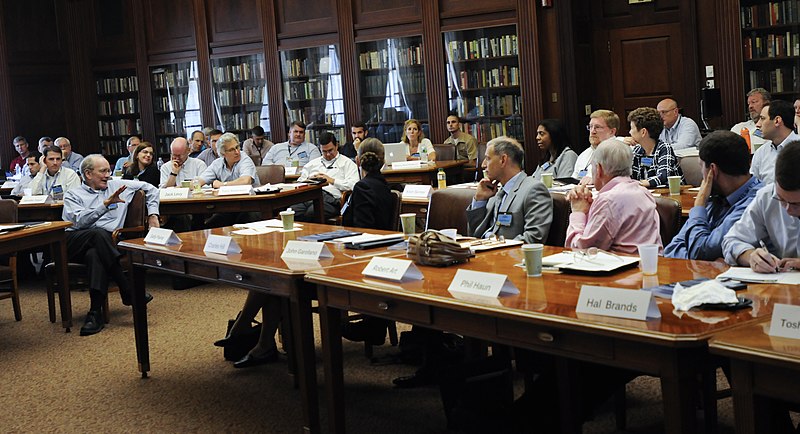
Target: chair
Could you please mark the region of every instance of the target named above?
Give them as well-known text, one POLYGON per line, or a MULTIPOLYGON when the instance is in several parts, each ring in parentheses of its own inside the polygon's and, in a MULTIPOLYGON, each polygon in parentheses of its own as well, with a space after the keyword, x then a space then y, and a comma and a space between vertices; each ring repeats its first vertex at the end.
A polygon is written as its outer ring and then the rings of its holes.
POLYGON ((475 193, 473 189, 448 188, 446 189, 434 191, 431 197, 428 208, 427 216, 426 229, 441 229, 456 228, 459 234, 468 235, 466 212, 466 208, 470 204, 475 193))
MULTIPOLYGON (((0 300, 8 298, 11 298, 16 321, 21 321, 22 317, 19 296, 17 270, 16 263, 18 262, 16 253, 8 256, 8 265, 0 265, 0 283, 9 284, 9 290, 6 292, 5 288, 0 288, 0 300)), ((17 214, 17 202, 11 199, 2 199, 0 202, 0 222, 5 223, 15 223, 18 221, 17 214)))
POLYGON ((681 226, 681 206, 680 202, 668 197, 655 197, 656 203, 656 208, 659 215, 660 232, 662 243, 665 247, 680 230, 681 226))
POLYGON ((703 177, 700 166, 700 160, 699 156, 688 156, 680 159, 679 163, 684 176, 685 182, 690 185, 698 186, 702 183, 703 177))
POLYGON ((393 219, 391 223, 391 230, 403 230, 400 226, 400 218, 399 216, 401 208, 402 202, 402 192, 395 190, 391 190, 394 195, 395 195, 396 199, 394 203, 393 219))
POLYGON ((569 216, 571 209, 570 204, 565 194, 551 192, 550 194, 553 201, 553 217, 548 236, 544 244, 554 246, 563 247, 565 244, 567 231, 569 223, 569 216))
POLYGON ((454 145, 438 144, 434 144, 434 148, 436 155, 436 160, 443 161, 448 161, 455 160, 456 153, 454 145))
POLYGON ((256 166, 256 172, 258 177, 261 184, 272 184, 281 183, 285 182, 285 167, 281 165, 266 165, 262 166, 256 166))
MULTIPOLYGON (((123 239, 123 235, 129 237, 143 237, 147 228, 147 211, 144 191, 139 190, 130 199, 123 227, 116 230, 112 234, 112 238, 116 244, 123 239)), ((55 265, 52 261, 44 267, 47 284, 48 307, 50 323, 55 323, 55 294, 60 293, 55 274, 55 265)), ((67 263, 70 289, 79 288, 88 289, 87 265, 80 263, 71 263, 67 263)), ((103 314, 105 322, 109 322, 108 314, 109 302, 106 298, 103 314)), ((123 262, 123 268, 129 271, 129 264, 123 262)), ((109 288, 110 293, 113 288, 109 288)))
POLYGON ((253 162, 256 167, 257 167, 261 166, 262 162, 262 160, 257 157, 251 155, 249 157, 253 162))

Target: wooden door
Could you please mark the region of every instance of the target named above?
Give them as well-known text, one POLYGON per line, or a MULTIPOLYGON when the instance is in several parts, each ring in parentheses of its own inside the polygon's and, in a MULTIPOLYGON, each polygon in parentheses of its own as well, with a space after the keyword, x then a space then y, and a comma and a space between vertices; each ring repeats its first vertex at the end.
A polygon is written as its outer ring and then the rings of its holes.
POLYGON ((629 124, 625 120, 629 112, 638 107, 656 107, 659 101, 665 98, 674 98, 680 107, 694 103, 686 100, 684 86, 685 76, 681 38, 681 26, 677 23, 626 28, 609 30, 612 99, 613 109, 621 118, 622 124, 618 134, 622 134, 629 129, 629 124))

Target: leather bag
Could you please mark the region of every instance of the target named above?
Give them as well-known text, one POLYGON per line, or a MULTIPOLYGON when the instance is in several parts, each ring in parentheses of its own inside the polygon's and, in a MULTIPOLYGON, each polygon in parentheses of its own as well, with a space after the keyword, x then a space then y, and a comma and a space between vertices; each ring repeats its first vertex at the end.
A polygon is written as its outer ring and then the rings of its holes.
POLYGON ((468 247, 463 247, 452 239, 437 231, 429 230, 421 234, 410 237, 408 241, 407 257, 411 259, 417 264, 442 267, 466 262, 474 255, 468 247))

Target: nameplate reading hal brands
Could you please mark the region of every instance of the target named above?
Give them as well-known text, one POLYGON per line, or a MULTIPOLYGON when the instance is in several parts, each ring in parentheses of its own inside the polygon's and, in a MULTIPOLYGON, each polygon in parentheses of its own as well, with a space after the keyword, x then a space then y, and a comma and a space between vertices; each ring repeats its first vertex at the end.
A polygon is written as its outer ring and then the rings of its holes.
POLYGON ((639 320, 645 320, 649 318, 661 318, 660 311, 650 291, 634 290, 595 286, 583 285, 581 290, 576 308, 576 313, 583 313, 606 316, 639 320))
POLYGON ((166 188, 160 190, 160 200, 169 199, 187 199, 189 196, 190 188, 166 188))
POLYGON ((404 188, 402 195, 402 199, 430 199, 432 192, 432 187, 429 185, 417 185, 407 184, 404 188))
POLYGON ((769 335, 775 337, 780 337, 794 339, 800 339, 800 306, 781 304, 775 304, 773 308, 772 320, 770 324, 769 335))
POLYGON ((419 169, 422 167, 422 163, 417 160, 413 161, 409 161, 397 162, 392 163, 392 170, 409 169, 419 169))
POLYGON ((144 242, 147 243, 159 245, 171 245, 182 244, 180 238, 176 235, 174 231, 170 229, 158 228, 149 228, 148 235, 144 238, 144 242))
POLYGON ((305 241, 289 240, 286 245, 281 256, 282 259, 309 260, 315 261, 321 258, 329 258, 333 256, 330 250, 326 247, 325 243, 311 242, 305 241))
POLYGON ((52 204, 53 200, 51 196, 47 195, 33 195, 27 196, 22 197, 19 203, 20 205, 29 204, 52 204))
POLYGON ((251 185, 238 185, 234 186, 224 186, 220 187, 218 194, 219 196, 236 195, 248 195, 253 194, 253 189, 251 185))
POLYGON ((362 272, 363 275, 396 281, 411 280, 422 280, 424 277, 420 271, 411 260, 397 259, 393 258, 373 257, 362 272))
POLYGON ((459 269, 456 273, 448 289, 449 292, 473 295, 478 296, 496 298, 501 294, 512 295, 519 294, 519 290, 514 285, 507 276, 502 274, 490 273, 459 269))
POLYGON ((241 248, 232 237, 228 236, 213 235, 209 235, 203 251, 207 253, 213 253, 225 255, 230 254, 241 253, 241 248))

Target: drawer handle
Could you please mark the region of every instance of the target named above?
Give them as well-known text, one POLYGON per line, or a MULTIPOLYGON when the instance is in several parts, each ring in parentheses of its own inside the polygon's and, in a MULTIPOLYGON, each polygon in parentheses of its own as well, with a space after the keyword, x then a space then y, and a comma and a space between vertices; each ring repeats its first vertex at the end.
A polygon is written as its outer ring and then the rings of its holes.
POLYGON ((206 209, 208 210, 212 210, 215 209, 216 206, 214 205, 206 205, 206 209))
POLYGON ((545 342, 554 342, 554 337, 552 334, 544 332, 539 332, 537 336, 540 341, 545 342))
POLYGON ((388 311, 389 309, 389 304, 386 302, 381 302, 377 304, 378 309, 379 309, 383 311, 388 311))
POLYGON ((155 264, 160 267, 162 266, 162 261, 160 259, 156 259, 155 264))
POLYGON ((243 281, 243 276, 240 274, 235 274, 234 276, 235 280, 239 281, 239 282, 243 281))

